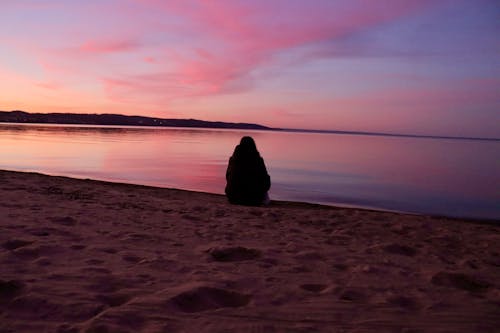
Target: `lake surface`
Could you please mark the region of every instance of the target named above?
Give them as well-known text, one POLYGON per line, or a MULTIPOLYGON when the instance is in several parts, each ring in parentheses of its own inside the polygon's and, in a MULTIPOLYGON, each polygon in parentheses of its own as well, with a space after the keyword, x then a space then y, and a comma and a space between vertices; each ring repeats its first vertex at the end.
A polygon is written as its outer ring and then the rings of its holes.
POLYGON ((171 128, 74 126, 68 125, 0 124, 0 169, 23 171, 34 171, 54 175, 61 175, 193 190, 216 193, 224 193, 226 166, 235 146, 243 135, 253 136, 265 161, 272 180, 271 199, 299 201, 451 216, 495 219, 500 221, 500 140, 467 140, 296 132, 171 128))

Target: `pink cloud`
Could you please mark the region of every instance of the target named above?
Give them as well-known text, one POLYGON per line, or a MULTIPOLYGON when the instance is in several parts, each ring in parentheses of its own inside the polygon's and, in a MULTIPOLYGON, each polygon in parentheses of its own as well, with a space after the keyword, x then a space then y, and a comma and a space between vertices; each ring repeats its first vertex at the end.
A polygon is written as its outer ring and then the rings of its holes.
POLYGON ((158 10, 162 10, 167 14, 174 13, 183 17, 190 22, 190 26, 199 34, 228 42, 238 50, 261 52, 278 50, 336 38, 350 34, 409 15, 416 13, 432 4, 436 4, 444 1, 418 0, 395 1, 391 0, 372 1, 354 0, 340 4, 329 1, 316 1, 310 4, 294 3, 287 1, 257 2, 225 1, 210 2, 206 1, 182 1, 136 0, 140 3, 149 5, 158 10))
POLYGON ((166 105, 176 95, 183 93, 187 95, 186 88, 177 84, 175 79, 168 73, 157 73, 131 76, 125 76, 121 78, 105 78, 101 80, 106 94, 112 101, 120 103, 160 104, 166 105))
MULTIPOLYGON (((281 53, 307 45, 322 49, 324 43, 329 43, 417 12, 431 4, 429 0, 392 1, 388 0, 375 1, 353 0, 339 5, 329 1, 315 1, 313 5, 284 1, 263 2, 221 1, 191 1, 130 0, 139 6, 124 6, 116 13, 104 38, 95 31, 77 35, 83 41, 75 47, 37 51, 39 60, 48 75, 47 81, 54 81, 61 75, 76 77, 94 75, 100 76, 99 82, 104 82, 105 91, 112 100, 130 100, 132 95, 137 95, 134 99, 156 100, 160 103, 177 98, 235 93, 253 89, 254 71, 263 68, 283 67, 291 64, 276 61, 281 53), (108 68, 116 65, 94 56, 120 54, 129 55, 137 52, 137 58, 149 66, 137 70, 133 64, 108 72, 108 68), (155 44, 149 39, 158 36, 175 36, 179 41, 155 44), (132 32, 128 23, 135 12, 140 13, 137 32, 132 32), (149 19, 153 13, 166 18, 161 22, 149 19), (176 22, 165 24, 170 18, 176 22)), ((84 7, 87 12, 100 17, 99 8, 109 10, 110 4, 84 7)), ((321 52, 308 52, 306 57, 297 57, 296 61, 305 61, 326 56, 321 52)))
POLYGON ((39 87, 51 90, 57 90, 61 88, 62 87, 61 84, 57 83, 53 81, 48 81, 46 82, 42 82, 36 83, 36 86, 40 86, 39 87))
POLYGON ((204 96, 223 93, 230 93, 248 90, 249 79, 242 80, 237 66, 231 67, 234 71, 230 71, 220 66, 225 66, 219 63, 205 64, 198 62, 178 64, 184 67, 177 67, 175 72, 162 72, 134 75, 124 75, 120 77, 108 77, 101 80, 104 86, 106 94, 113 100, 117 102, 122 102, 159 103, 165 105, 176 99, 189 98, 204 96))
MULTIPOLYGON (((318 1, 313 5, 293 4, 288 1, 262 2, 220 1, 216 2, 200 1, 179 1, 135 0, 140 4, 148 7, 152 10, 182 18, 185 23, 185 31, 189 31, 191 36, 196 36, 201 39, 201 46, 183 47, 180 54, 171 56, 166 60, 174 67, 168 81, 174 78, 176 86, 182 86, 179 97, 185 97, 188 90, 191 96, 222 94, 238 92, 252 87, 252 70, 268 66, 286 66, 290 64, 277 64, 274 57, 285 51, 303 46, 318 45, 318 50, 324 50, 322 43, 331 43, 336 40, 418 12, 436 1, 422 0, 395 1, 385 0, 377 2, 358 0, 339 6, 329 1, 318 1)), ((305 57, 298 57, 298 61, 307 61, 326 56, 325 51, 308 53, 305 57)), ((131 84, 137 88, 136 92, 140 93, 142 84, 136 84, 138 79, 132 79, 131 84)), ((114 95, 119 94, 119 88, 114 90, 114 95)), ((108 91, 115 89, 108 86, 108 91)), ((125 79, 119 76, 118 80, 125 79)))
POLYGON ((147 56, 142 59, 147 63, 154 64, 158 62, 158 61, 155 57, 147 56))
POLYGON ((133 50, 139 47, 139 43, 135 41, 129 40, 92 40, 82 43, 76 50, 81 53, 94 54, 102 54, 120 52, 125 52, 133 50))

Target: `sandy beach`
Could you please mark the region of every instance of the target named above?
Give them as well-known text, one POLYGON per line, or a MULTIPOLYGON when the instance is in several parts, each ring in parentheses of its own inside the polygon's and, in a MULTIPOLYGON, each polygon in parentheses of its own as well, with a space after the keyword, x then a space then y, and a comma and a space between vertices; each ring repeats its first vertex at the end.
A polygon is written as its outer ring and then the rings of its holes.
POLYGON ((41 174, 0 171, 0 332, 263 332, 500 332, 500 224, 286 202, 273 202, 268 207, 250 207, 230 205, 224 196, 170 189, 47 176, 41 174))

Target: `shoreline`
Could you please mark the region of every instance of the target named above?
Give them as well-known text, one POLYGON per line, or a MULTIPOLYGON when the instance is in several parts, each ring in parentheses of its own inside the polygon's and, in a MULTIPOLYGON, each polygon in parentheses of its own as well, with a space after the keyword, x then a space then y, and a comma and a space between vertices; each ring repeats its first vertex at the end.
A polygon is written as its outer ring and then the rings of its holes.
POLYGON ((0 226, 0 331, 85 333, 98 332, 246 332, 250 331, 283 332, 475 332, 494 332, 500 325, 498 310, 500 306, 500 226, 488 222, 337 207, 297 202, 275 201, 264 207, 237 206, 229 204, 223 195, 157 187, 0 170, 0 226))
MULTIPOLYGON (((370 212, 390 213, 404 215, 425 217, 441 219, 446 219, 462 221, 472 223, 500 225, 500 219, 488 218, 481 218, 461 216, 450 216, 439 214, 425 213, 395 210, 351 204, 331 203, 333 204, 323 203, 319 203, 304 201, 282 200, 275 200, 271 198, 271 205, 266 206, 264 205, 254 207, 270 207, 286 205, 290 206, 309 207, 307 206, 337 209, 348 209, 370 212)), ((50 177, 54 177, 107 184, 121 186, 127 186, 169 190, 210 195, 226 198, 227 197, 223 194, 171 187, 165 187, 119 181, 97 179, 74 176, 70 176, 50 174, 37 171, 23 171, 0 169, 0 172, 7 172, 38 175, 50 177)))
POLYGON ((423 139, 446 140, 484 141, 500 142, 500 138, 495 137, 455 136, 424 134, 378 132, 356 131, 309 129, 279 128, 256 124, 250 124, 263 127, 264 128, 254 127, 220 127, 198 126, 178 126, 156 125, 105 124, 78 123, 44 122, 18 122, 0 121, 0 125, 15 125, 56 126, 82 127, 123 128, 165 128, 197 129, 230 130, 253 131, 299 132, 300 133, 323 134, 350 135, 361 136, 374 136, 397 137, 423 139))

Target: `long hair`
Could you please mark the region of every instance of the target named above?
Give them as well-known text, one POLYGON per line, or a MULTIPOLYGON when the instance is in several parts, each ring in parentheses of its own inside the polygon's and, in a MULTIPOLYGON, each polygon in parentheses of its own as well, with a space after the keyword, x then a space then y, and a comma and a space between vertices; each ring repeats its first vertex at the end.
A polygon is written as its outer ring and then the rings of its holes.
POLYGON ((238 159, 242 159, 254 157, 260 157, 260 155, 257 149, 255 142, 252 137, 248 136, 245 136, 240 140, 240 144, 236 146, 233 155, 234 158, 238 159))

